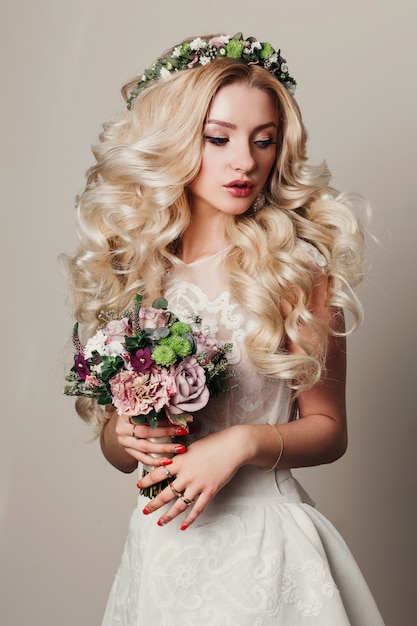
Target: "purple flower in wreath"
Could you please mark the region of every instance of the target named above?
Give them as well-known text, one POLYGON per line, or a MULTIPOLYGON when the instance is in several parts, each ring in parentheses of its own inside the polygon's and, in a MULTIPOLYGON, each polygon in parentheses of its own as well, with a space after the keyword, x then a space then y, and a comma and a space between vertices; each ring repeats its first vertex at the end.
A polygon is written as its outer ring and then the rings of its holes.
POLYGON ((135 353, 131 355, 130 359, 130 363, 133 370, 137 372, 145 372, 151 368, 149 367, 153 364, 153 360, 151 358, 151 352, 148 346, 144 348, 139 348, 135 353))
POLYGON ((82 354, 77 354, 74 358, 74 364, 73 369, 80 378, 80 379, 85 380, 91 373, 90 369, 86 360, 82 354))

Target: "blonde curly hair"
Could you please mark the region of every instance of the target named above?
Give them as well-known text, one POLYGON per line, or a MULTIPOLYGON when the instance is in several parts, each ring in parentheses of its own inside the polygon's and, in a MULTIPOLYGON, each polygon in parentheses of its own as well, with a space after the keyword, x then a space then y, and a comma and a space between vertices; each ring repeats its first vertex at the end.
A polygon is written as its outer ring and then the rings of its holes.
MULTIPOLYGON (((256 370, 267 376, 284 379, 298 390, 311 387, 323 373, 327 335, 337 332, 326 327, 308 311, 307 305, 318 275, 317 267, 300 254, 297 243, 301 239, 313 245, 326 260, 327 306, 336 310, 347 309, 352 315, 351 331, 361 321, 361 306, 353 290, 363 277, 364 230, 353 206, 359 204, 366 208, 365 201, 352 195, 340 194, 329 186, 330 174, 325 164, 314 166, 307 163, 306 150, 307 135, 296 101, 276 79, 264 69, 238 60, 225 58, 215 60, 204 66, 176 73, 149 86, 138 95, 131 109, 103 126, 99 144, 93 148, 95 163, 88 172, 86 186, 77 203, 77 221, 80 247, 68 260, 73 308, 85 339, 97 329, 100 309, 124 310, 129 307, 135 294, 140 291, 148 302, 163 293, 169 271, 179 262, 174 251, 190 220, 188 186, 199 172, 203 148, 203 131, 209 106, 218 90, 226 85, 239 83, 268 92, 276 104, 279 121, 276 162, 265 189, 267 203, 260 211, 227 217, 226 236, 234 245, 228 251, 226 261, 232 297, 260 319, 258 328, 249 333, 245 341, 248 355, 256 370), (310 344, 301 338, 299 330, 302 323, 310 324, 315 340, 310 344), (284 350, 288 338, 303 348, 304 354, 290 355, 284 350), (280 304, 284 300, 290 307, 290 314, 283 316, 280 304)), ((105 412, 92 401, 81 398, 77 400, 77 410, 83 419, 101 426, 106 420, 105 412)), ((139 78, 135 78, 122 89, 125 99, 139 78)))

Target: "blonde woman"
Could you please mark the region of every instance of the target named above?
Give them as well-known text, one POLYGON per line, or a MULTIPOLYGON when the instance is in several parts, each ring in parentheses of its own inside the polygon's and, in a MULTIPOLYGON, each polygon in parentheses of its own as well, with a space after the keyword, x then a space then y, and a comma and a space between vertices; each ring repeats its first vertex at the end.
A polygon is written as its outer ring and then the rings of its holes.
POLYGON ((105 125, 78 209, 80 248, 70 261, 74 310, 85 337, 97 329, 100 309, 125 310, 139 291, 149 303, 162 293, 180 319, 199 317, 205 335, 233 345, 228 359, 237 383, 232 390, 211 399, 207 407, 194 415, 193 434, 164 422, 157 429, 135 424, 109 406, 104 411, 91 400, 77 400, 77 412, 99 430, 104 455, 119 471, 132 472, 143 463, 157 466, 137 484, 143 489, 173 476, 173 482, 150 501, 141 494, 133 515, 123 557, 110 596, 103 625, 291 625, 365 626, 383 623, 365 582, 343 540, 318 511, 291 473, 291 468, 329 463, 344 455, 347 443, 345 400, 345 335, 359 324, 362 310, 353 290, 362 277, 363 231, 352 206, 358 200, 329 188, 329 172, 325 166, 313 167, 306 160, 306 133, 294 95, 295 83, 283 58, 270 44, 240 35, 199 37, 184 41, 160 57, 151 68, 124 88, 128 107, 119 118, 105 125), (150 442, 148 437, 182 436, 181 443, 150 442), (353 323, 346 331, 343 310, 348 310, 353 323))

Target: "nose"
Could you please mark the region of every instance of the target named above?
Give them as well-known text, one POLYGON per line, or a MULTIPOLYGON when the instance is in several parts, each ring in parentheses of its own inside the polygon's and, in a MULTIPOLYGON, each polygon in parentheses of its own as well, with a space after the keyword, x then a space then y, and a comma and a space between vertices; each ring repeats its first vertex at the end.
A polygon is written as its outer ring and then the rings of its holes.
POLYGON ((245 173, 249 173, 254 170, 256 166, 256 162, 252 152, 252 146, 247 142, 238 142, 235 146, 232 154, 230 163, 233 170, 245 173))

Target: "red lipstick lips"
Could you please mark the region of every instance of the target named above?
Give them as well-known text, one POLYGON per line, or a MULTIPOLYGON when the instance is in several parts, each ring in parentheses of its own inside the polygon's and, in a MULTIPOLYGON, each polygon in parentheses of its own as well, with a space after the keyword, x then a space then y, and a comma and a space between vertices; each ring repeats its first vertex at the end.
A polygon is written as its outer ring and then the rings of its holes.
POLYGON ((254 185, 251 181, 247 180, 242 180, 238 179, 240 180, 235 180, 230 182, 225 185, 225 187, 229 193, 235 197, 247 197, 252 191, 254 185))

